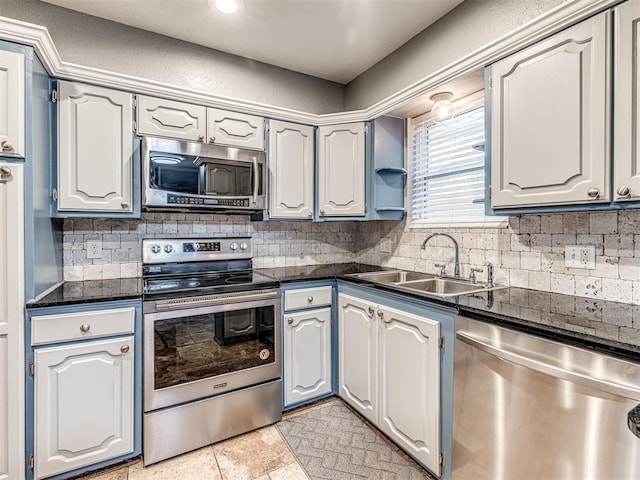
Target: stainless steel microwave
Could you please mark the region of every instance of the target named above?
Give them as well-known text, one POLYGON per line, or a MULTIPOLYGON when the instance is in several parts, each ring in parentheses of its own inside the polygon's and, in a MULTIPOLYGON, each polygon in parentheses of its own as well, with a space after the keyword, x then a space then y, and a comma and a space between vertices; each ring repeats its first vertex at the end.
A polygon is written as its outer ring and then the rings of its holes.
POLYGON ((190 211, 219 210, 240 213, 244 211, 248 213, 264 210, 265 206, 266 171, 265 152, 200 143, 152 137, 142 137, 142 147, 143 209, 152 209, 190 211))

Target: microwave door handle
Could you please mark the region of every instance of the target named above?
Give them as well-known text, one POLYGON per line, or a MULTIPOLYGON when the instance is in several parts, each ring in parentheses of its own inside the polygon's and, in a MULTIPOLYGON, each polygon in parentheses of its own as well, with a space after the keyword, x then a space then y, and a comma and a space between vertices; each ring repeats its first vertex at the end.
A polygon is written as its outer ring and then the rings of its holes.
POLYGON ((253 160, 253 204, 257 204, 257 200, 259 185, 259 178, 258 159, 254 155, 253 160))

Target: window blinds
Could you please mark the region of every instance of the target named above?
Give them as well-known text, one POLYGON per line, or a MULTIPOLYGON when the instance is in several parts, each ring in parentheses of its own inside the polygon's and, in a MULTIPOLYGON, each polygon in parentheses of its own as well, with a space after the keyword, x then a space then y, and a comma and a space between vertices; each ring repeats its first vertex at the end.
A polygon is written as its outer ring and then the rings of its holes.
POLYGON ((459 114, 451 119, 437 123, 430 120, 423 121, 414 125, 412 136, 412 181, 411 220, 412 224, 433 225, 490 224, 494 225, 504 219, 497 217, 485 217, 484 210, 485 175, 484 154, 482 150, 475 149, 474 145, 483 145, 485 140, 484 129, 484 107, 480 106, 459 114))

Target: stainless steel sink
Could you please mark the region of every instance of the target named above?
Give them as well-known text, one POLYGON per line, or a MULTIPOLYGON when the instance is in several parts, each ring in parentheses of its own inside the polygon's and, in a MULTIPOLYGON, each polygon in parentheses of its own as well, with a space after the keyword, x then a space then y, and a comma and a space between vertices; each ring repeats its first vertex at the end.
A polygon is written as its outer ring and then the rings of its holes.
POLYGON ((413 281, 397 283, 396 286, 409 290, 429 293, 444 297, 467 294, 489 290, 485 284, 475 283, 443 278, 434 278, 427 280, 413 281))
POLYGON ((407 291, 424 293, 429 295, 441 297, 450 297, 475 293, 504 288, 501 286, 489 286, 485 283, 467 281, 463 279, 453 278, 443 278, 432 274, 397 270, 388 270, 384 271, 368 272, 351 274, 350 276, 367 280, 376 283, 394 286, 407 291))
POLYGON ((395 284, 399 283, 431 279, 435 278, 435 276, 431 274, 396 270, 396 271, 390 270, 392 271, 384 271, 370 272, 351 274, 351 276, 368 280, 373 282, 386 284, 390 283, 395 284))

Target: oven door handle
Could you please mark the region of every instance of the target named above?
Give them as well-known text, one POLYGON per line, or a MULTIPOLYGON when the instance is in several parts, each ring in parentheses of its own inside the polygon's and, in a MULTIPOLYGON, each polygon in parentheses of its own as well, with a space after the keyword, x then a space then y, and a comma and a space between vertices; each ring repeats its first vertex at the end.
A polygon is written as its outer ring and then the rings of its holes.
POLYGON ((254 156, 253 159, 253 204, 257 203, 258 192, 259 186, 259 169, 258 160, 256 156, 254 156))
POLYGON ((155 302, 155 311, 160 312, 179 310, 183 310, 186 308, 190 308, 214 306, 232 303, 237 303, 249 301, 271 300, 280 296, 280 290, 263 291, 263 290, 252 293, 242 292, 236 293, 209 295, 176 299, 162 300, 155 302))

